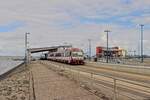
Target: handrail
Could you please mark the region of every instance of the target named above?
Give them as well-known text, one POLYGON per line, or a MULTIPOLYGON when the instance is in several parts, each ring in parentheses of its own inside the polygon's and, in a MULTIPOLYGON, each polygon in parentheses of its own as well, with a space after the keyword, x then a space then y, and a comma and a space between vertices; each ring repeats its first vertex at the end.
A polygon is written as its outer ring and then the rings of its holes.
MULTIPOLYGON (((91 74, 93 76, 101 76, 112 79, 114 81, 110 83, 113 84, 111 85, 115 87, 112 87, 114 92, 114 100, 117 100, 115 99, 116 97, 116 93, 117 93, 120 95, 124 95, 124 96, 129 97, 125 95, 124 94, 120 94, 121 93, 116 92, 117 86, 116 81, 125 82, 125 83, 134 85, 150 89, 150 85, 148 85, 148 83, 141 82, 137 83, 139 81, 134 81, 126 79, 124 79, 113 76, 100 73, 98 73, 94 72, 94 73, 91 71, 83 71, 85 70, 80 71, 76 69, 74 69, 71 67, 65 67, 63 64, 62 66, 55 64, 51 64, 50 62, 50 65, 57 67, 59 69, 63 69, 67 71, 74 71, 80 73, 80 72, 85 73, 91 74)), ((144 93, 148 93, 149 95, 150 91, 148 91, 140 89, 132 88, 131 86, 132 89, 140 93, 139 91, 141 91, 141 93, 144 92, 144 93)), ((128 85, 127 87, 130 89, 130 88, 128 85)), ((126 86, 127 85, 122 85, 122 86, 126 86)), ((96 81, 98 81, 97 78, 96 81)), ((117 84, 120 85, 121 86, 121 84, 117 84)), ((104 81, 106 82, 105 79, 104 81)), ((93 79, 92 77, 91 79, 93 79)))

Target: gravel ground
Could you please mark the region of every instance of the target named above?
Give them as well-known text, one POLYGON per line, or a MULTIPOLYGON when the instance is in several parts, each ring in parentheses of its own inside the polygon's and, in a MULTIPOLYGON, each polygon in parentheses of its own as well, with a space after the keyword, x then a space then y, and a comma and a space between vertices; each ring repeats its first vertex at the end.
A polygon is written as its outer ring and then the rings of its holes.
POLYGON ((2 80, 0 80, 0 100, 29 100, 29 71, 22 68, 23 69, 18 69, 20 70, 19 72, 15 72, 15 74, 10 75, 6 78, 2 80))

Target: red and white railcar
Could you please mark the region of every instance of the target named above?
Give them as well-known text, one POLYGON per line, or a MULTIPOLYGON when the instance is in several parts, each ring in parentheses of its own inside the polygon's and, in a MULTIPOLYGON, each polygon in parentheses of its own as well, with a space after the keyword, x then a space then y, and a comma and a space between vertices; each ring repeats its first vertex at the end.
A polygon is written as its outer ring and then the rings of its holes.
POLYGON ((47 59, 50 60, 61 62, 71 64, 84 64, 84 55, 83 50, 82 50, 78 48, 60 48, 55 52, 49 52, 48 55, 47 59))

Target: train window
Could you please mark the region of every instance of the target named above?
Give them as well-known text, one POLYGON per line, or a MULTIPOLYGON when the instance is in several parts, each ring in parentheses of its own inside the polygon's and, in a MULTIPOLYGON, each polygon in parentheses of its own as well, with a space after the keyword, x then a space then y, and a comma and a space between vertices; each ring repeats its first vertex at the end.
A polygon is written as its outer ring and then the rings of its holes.
POLYGON ((65 51, 65 57, 68 57, 68 51, 65 51))
POLYGON ((55 55, 56 57, 60 57, 61 55, 61 53, 56 53, 55 55))
POLYGON ((71 54, 73 53, 69 52, 69 56, 71 56, 71 54))
POLYGON ((65 57, 69 57, 70 55, 70 51, 65 51, 65 57))

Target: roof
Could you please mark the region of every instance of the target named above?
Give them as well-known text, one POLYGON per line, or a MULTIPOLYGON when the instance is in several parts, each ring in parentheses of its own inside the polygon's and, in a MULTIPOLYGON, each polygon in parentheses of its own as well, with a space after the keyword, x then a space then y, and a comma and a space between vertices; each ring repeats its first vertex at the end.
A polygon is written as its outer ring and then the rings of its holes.
POLYGON ((58 49, 59 48, 67 48, 65 47, 69 48, 67 47, 73 47, 70 45, 66 45, 62 46, 58 46, 46 47, 37 48, 33 48, 27 49, 30 51, 28 52, 35 53, 47 51, 53 51, 58 49))

